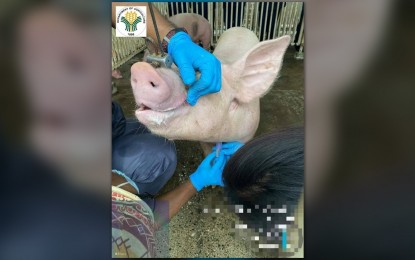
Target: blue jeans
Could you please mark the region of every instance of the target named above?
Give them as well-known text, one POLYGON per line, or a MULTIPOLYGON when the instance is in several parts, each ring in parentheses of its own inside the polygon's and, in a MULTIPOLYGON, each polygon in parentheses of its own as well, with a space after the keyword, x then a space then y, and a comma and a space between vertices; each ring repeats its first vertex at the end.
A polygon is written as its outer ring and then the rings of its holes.
POLYGON ((136 184, 139 190, 139 195, 144 197, 147 195, 153 196, 158 193, 171 177, 175 170, 177 163, 175 143, 159 136, 151 134, 147 128, 135 119, 126 119, 119 104, 112 102, 112 168, 121 172, 136 184))

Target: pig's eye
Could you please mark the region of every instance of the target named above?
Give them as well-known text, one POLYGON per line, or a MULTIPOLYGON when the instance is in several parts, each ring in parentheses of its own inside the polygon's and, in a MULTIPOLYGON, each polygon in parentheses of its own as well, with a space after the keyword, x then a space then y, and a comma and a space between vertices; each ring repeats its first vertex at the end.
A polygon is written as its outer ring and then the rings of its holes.
POLYGON ((152 87, 156 87, 156 86, 151 80, 150 85, 151 83, 152 87))

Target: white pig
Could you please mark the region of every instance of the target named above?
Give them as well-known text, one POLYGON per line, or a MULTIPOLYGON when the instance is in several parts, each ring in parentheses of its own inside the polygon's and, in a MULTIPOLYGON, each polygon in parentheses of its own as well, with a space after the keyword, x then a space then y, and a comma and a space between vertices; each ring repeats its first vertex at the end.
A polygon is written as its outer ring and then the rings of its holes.
POLYGON ((135 99, 138 107, 135 113, 136 117, 154 133, 172 140, 191 140, 212 143, 218 142, 235 141, 246 142, 254 136, 260 120, 260 98, 267 93, 279 73, 282 63, 284 54, 290 42, 290 36, 285 36, 272 40, 260 42, 254 33, 245 28, 236 27, 228 30, 220 37, 214 55, 222 62, 222 89, 218 93, 206 95, 200 98, 195 106, 191 106, 186 103, 186 88, 177 71, 170 69, 161 68, 155 69, 150 64, 142 62, 135 63, 131 68, 131 82, 135 99))

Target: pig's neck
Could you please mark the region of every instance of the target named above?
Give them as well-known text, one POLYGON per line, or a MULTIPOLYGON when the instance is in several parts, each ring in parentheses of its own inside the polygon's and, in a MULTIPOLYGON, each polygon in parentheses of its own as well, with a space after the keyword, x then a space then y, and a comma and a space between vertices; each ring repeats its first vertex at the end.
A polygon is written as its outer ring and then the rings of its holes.
MULTIPOLYGON (((244 108, 243 110, 238 110, 237 114, 238 113, 244 113, 243 117, 250 121, 249 128, 240 129, 234 128, 232 131, 240 134, 240 139, 236 139, 233 141, 239 141, 245 143, 253 138, 258 127, 260 118, 260 99, 256 98, 249 102, 243 104, 244 108), (245 115, 251 115, 247 119, 245 115)), ((240 85, 239 81, 240 77, 237 71, 234 70, 231 65, 223 64, 222 67, 222 86, 221 95, 226 97, 223 99, 234 99, 240 85)), ((223 133, 223 135, 226 136, 226 132, 223 133)), ((242 104, 237 105, 241 106, 242 104)))
POLYGON ((236 78, 234 74, 235 74, 230 65, 226 64, 222 64, 222 71, 221 69, 222 75, 222 87, 226 89, 232 88, 233 85, 234 87, 237 83, 237 82, 236 78))

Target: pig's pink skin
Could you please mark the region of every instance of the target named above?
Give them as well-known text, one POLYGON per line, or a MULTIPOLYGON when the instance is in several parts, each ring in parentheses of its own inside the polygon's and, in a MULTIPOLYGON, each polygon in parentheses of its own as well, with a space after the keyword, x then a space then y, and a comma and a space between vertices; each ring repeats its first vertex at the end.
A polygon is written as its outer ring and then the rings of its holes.
POLYGON ((285 36, 278 39, 259 43, 254 33, 244 28, 233 28, 226 31, 221 37, 215 50, 214 54, 222 63, 222 90, 218 93, 206 95, 200 98, 196 105, 192 107, 181 102, 185 91, 185 87, 176 70, 156 69, 147 64, 136 63, 131 70, 133 89, 136 100, 145 104, 151 100, 152 104, 160 111, 160 107, 171 107, 171 104, 178 105, 176 109, 172 109, 166 112, 159 112, 148 110, 143 111, 137 110, 135 114, 139 121, 146 125, 152 132, 172 140, 190 140, 206 142, 220 142, 235 141, 246 142, 254 136, 259 123, 260 115, 259 99, 269 90, 279 71, 282 63, 282 58, 290 40, 290 36, 285 36), (167 98, 168 94, 162 93, 156 94, 145 83, 150 79, 166 84, 162 88, 170 93, 171 97, 167 98), (176 98, 176 103, 171 100, 174 95, 182 98, 176 98))
POLYGON ((182 105, 186 99, 186 91, 180 82, 172 79, 176 75, 173 70, 165 69, 154 70, 150 64, 145 62, 137 62, 131 68, 131 83, 135 99, 138 106, 143 105, 150 108, 155 111, 168 111, 182 105))
POLYGON ((168 19, 177 26, 185 28, 188 32, 191 37, 193 42, 198 43, 196 44, 202 43, 204 48, 208 50, 210 47, 210 43, 212 35, 212 29, 207 19, 200 15, 191 13, 184 13, 178 14, 173 16, 168 19))

